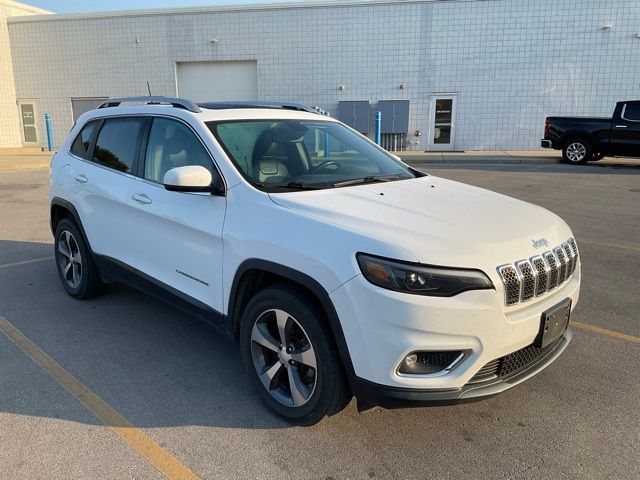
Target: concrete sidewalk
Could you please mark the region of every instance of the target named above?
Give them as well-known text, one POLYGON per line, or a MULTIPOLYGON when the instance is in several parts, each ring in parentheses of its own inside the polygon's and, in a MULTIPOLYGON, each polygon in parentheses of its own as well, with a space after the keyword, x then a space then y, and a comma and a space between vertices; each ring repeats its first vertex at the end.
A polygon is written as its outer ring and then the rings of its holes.
MULTIPOLYGON (((552 164, 559 163, 561 159, 561 153, 557 151, 476 151, 454 152, 394 152, 408 164, 477 164, 481 163, 492 164, 552 164)), ((0 149, 0 171, 8 171, 39 168, 48 168, 51 156, 51 152, 33 148, 14 148, 12 149, 0 149)))
POLYGON ((52 152, 32 151, 36 149, 2 149, 0 152, 0 172, 5 171, 10 171, 30 169, 40 169, 49 167, 52 152), (4 152, 7 150, 24 150, 17 153, 11 152, 13 153, 4 152))
POLYGON ((404 161, 410 164, 429 164, 433 163, 440 164, 475 164, 480 163, 503 164, 553 164, 561 162, 561 152, 553 150, 547 150, 543 151, 474 151, 452 152, 422 152, 416 151, 394 152, 404 161))

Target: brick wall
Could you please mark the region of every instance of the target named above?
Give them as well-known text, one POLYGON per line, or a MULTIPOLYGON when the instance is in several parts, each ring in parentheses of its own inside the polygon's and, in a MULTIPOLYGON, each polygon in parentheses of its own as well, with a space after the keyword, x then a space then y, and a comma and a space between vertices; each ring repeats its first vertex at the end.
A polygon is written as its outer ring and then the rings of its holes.
POLYGON ((273 8, 261 6, 249 9, 209 8, 168 12, 38 17, 8 20, 17 98, 36 98, 39 114, 52 113, 57 144, 64 138, 72 123, 70 97, 146 95, 148 79, 154 94, 176 95, 175 61, 256 60, 258 65, 258 96, 264 100, 290 100, 316 105, 335 113, 338 100, 411 99, 409 140, 411 149, 425 150, 430 125, 429 104, 431 93, 458 93, 455 149, 537 149, 546 114, 610 115, 617 100, 640 97, 640 37, 640 2, 629 0, 474 0, 466 1, 416 1, 273 8), (604 24, 614 25, 611 31, 601 30, 604 24), (416 129, 425 133, 420 138, 412 135, 416 129))

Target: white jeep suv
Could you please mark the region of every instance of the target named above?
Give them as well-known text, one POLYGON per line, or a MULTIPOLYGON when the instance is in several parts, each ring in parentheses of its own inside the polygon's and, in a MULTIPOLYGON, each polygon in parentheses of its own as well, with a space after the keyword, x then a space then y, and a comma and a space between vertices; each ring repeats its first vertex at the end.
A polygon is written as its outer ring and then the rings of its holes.
POLYGON ((342 409, 354 395, 362 402, 387 407, 455 403, 483 398, 508 389, 541 371, 565 349, 571 338, 569 315, 579 296, 580 266, 577 247, 567 223, 543 208, 482 189, 420 173, 338 121, 297 104, 255 103, 196 104, 182 99, 152 97, 108 100, 98 108, 82 115, 52 161, 50 193, 51 219, 58 273, 65 291, 80 300, 100 294, 107 282, 125 282, 202 318, 240 343, 242 356, 252 383, 268 406, 294 423, 311 424, 342 409))

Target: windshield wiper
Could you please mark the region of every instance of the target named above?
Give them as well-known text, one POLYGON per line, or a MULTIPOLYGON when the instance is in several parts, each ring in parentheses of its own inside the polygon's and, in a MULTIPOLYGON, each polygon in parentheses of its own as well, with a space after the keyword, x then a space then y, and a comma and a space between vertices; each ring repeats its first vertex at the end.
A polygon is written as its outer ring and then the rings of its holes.
POLYGON ((320 188, 301 182, 296 181, 292 181, 287 183, 271 183, 259 182, 255 184, 258 186, 264 188, 285 188, 303 190, 316 190, 320 188))
POLYGON ((389 175, 385 176, 369 176, 362 178, 344 181, 333 184, 333 187, 340 187, 352 185, 372 183, 385 182, 394 180, 398 180, 400 177, 397 175, 389 175))

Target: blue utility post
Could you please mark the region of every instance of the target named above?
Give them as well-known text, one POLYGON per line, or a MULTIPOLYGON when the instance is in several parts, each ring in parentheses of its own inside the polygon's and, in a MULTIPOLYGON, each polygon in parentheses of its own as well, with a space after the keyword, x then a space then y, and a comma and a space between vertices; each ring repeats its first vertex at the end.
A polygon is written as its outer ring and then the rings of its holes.
POLYGON ((382 115, 380 111, 375 112, 375 140, 376 144, 381 145, 381 125, 382 115))
POLYGON ((53 151, 54 147, 54 141, 52 129, 52 125, 51 116, 49 113, 45 113, 45 124, 47 137, 48 149, 49 151, 53 151))
MULTIPOLYGON (((330 156, 330 148, 329 143, 330 139, 329 135, 325 131, 324 136, 324 157, 327 158, 330 156)), ((329 112, 325 112, 324 115, 326 116, 330 116, 329 112)))

